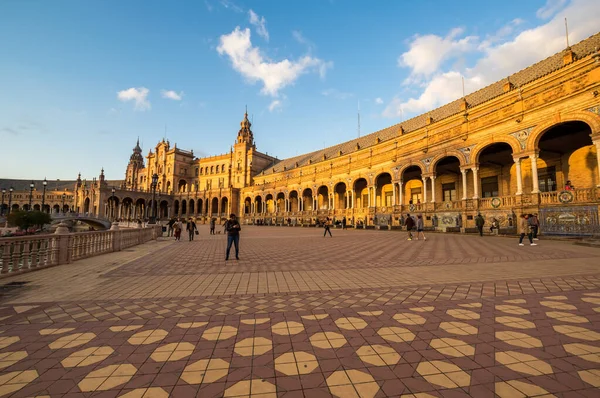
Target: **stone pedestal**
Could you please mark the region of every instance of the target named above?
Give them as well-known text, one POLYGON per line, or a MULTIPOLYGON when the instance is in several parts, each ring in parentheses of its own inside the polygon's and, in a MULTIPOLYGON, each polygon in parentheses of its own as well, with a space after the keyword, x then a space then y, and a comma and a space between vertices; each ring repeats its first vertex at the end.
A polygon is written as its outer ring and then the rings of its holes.
POLYGON ((119 228, 119 223, 117 222, 113 222, 111 225, 111 226, 110 230, 113 231, 117 231, 121 228, 119 228))

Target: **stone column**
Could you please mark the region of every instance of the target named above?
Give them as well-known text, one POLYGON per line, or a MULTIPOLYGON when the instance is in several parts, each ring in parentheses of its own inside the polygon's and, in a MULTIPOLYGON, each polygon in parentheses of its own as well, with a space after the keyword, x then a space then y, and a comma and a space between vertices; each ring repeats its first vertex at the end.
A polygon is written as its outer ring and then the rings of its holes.
POLYGON ((427 177, 422 177, 423 187, 423 200, 422 202, 423 204, 426 203, 427 199, 427 177))
POLYGON ((353 191, 351 191, 351 199, 350 197, 351 203, 351 208, 354 209, 355 207, 355 192, 353 191))
POLYGON ((533 154, 529 156, 529 157, 531 161, 532 177, 532 183, 533 188, 532 193, 539 193, 539 181, 538 177, 537 160, 538 157, 537 154, 533 154))
POLYGON ((514 160, 516 168, 517 188, 516 195, 522 195, 522 178, 521 159, 519 158, 514 158, 514 160))
POLYGON ((435 203, 436 192, 435 189, 435 181, 436 177, 437 176, 433 175, 431 177, 430 175, 431 183, 431 194, 432 198, 431 199, 431 203, 435 203))
POLYGON ((392 206, 395 206, 396 204, 396 193, 397 183, 394 183, 393 181, 392 186, 392 206))
POLYGON ((404 190, 403 186, 403 182, 401 179, 398 184, 399 189, 398 192, 398 204, 402 206, 403 204, 403 190, 404 190))
POLYGON ((461 169, 462 179, 462 188, 463 192, 462 193, 462 200, 466 200, 467 198, 467 188, 468 190, 467 183, 467 176, 466 178, 467 169, 461 169))
POLYGON ((597 173, 598 171, 598 182, 596 186, 599 187, 600 187, 600 140, 596 140, 598 141, 593 141, 594 145, 595 144, 597 152, 597 163, 598 168, 597 173))
POLYGON ((471 170, 473 174, 474 193, 473 198, 474 199, 478 199, 479 197, 479 180, 478 173, 479 167, 472 167, 471 170))

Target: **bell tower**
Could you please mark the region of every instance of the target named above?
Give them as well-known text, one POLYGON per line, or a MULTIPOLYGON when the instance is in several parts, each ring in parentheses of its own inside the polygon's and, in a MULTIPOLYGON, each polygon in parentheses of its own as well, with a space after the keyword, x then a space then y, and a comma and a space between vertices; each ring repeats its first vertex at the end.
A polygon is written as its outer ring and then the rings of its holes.
POLYGON ((138 185, 138 172, 144 168, 144 160, 142 154, 142 150, 139 144, 139 137, 135 145, 126 170, 125 187, 128 189, 137 189, 138 185))
POLYGON ((231 175, 232 179, 231 183, 234 188, 241 188, 250 185, 252 161, 253 152, 255 151, 255 146, 250 122, 248 118, 247 109, 243 119, 240 123, 240 129, 238 132, 236 141, 234 145, 232 162, 231 167, 232 171, 231 175))

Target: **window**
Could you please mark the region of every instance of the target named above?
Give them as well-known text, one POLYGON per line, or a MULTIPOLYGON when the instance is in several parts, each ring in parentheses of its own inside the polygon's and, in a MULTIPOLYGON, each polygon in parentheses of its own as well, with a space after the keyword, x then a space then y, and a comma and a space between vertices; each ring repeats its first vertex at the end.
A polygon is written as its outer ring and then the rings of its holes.
POLYGON ((498 176, 491 177, 481 178, 481 190, 483 198, 495 197, 499 196, 498 176))
POLYGON ((391 192, 385 192, 385 200, 384 205, 387 207, 393 206, 393 193, 391 192))
POLYGON ((451 201, 456 200, 456 190, 455 183, 445 183, 447 184, 442 184, 442 191, 443 201, 451 201))
POLYGON ((410 200, 412 200, 412 203, 415 204, 420 203, 422 198, 421 193, 422 195, 422 191, 420 187, 418 188, 411 188, 411 193, 410 200))
POLYGON ((361 207, 365 208, 369 206, 368 199, 368 194, 363 194, 362 196, 361 207))
POLYGON ((541 168, 538 170, 538 174, 539 188, 540 192, 551 192, 557 190, 556 178, 556 174, 555 167, 553 166, 546 168, 541 168))
POLYGON ((211 174, 215 173, 214 172, 214 166, 211 166, 210 171, 211 174))

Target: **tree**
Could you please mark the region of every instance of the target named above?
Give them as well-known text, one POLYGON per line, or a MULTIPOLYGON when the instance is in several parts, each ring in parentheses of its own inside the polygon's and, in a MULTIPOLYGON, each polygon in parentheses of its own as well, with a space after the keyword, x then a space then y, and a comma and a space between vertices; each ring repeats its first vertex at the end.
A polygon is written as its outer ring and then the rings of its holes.
POLYGON ((33 226, 38 226, 40 229, 44 224, 48 224, 51 222, 51 218, 50 214, 44 212, 38 211, 13 211, 8 217, 8 221, 9 225, 16 226, 23 230, 27 230, 29 228, 33 226))

